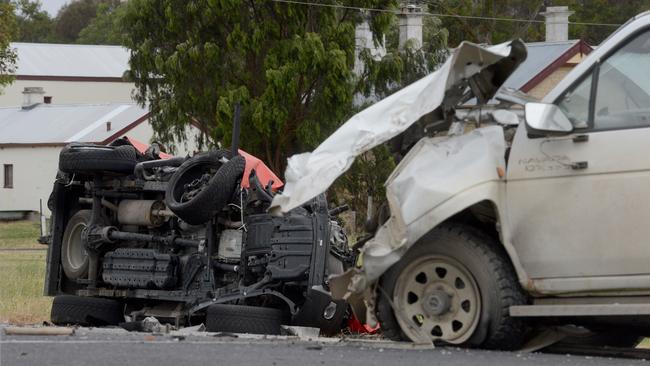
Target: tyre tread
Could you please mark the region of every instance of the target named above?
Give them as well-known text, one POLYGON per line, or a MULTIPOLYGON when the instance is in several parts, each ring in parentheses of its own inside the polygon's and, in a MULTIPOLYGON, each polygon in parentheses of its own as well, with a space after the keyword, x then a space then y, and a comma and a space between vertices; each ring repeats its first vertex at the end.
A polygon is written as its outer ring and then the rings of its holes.
POLYGON ((206 313, 206 330, 213 332, 229 332, 242 333, 265 334, 280 334, 282 315, 282 311, 277 309, 271 308, 249 306, 222 304, 217 304, 209 306, 206 313))
POLYGON ((116 325, 124 321, 123 311, 124 307, 122 303, 116 300, 102 298, 84 297, 69 295, 59 295, 54 298, 51 310, 51 322, 57 325, 73 325, 88 326, 111 325, 116 325))

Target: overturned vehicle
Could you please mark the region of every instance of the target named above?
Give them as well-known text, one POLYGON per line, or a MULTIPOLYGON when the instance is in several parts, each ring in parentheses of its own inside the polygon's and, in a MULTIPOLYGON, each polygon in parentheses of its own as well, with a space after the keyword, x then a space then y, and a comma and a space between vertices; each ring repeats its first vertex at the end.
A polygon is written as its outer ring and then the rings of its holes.
POLYGON ((180 326, 205 321, 207 330, 275 334, 280 333, 280 323, 317 327, 325 334, 339 332, 347 311, 345 302, 331 300, 326 279, 329 275, 343 272, 353 260, 344 232, 334 216, 343 209, 328 210, 326 198, 322 195, 280 217, 271 217, 266 210, 282 182, 258 159, 238 149, 212 151, 188 157, 171 157, 152 147, 145 150, 134 140, 122 138, 108 146, 74 143, 67 146, 60 152, 59 171, 49 203, 52 212, 51 233, 44 240, 49 244, 44 294, 54 296, 50 320, 55 324, 116 325, 127 319, 134 321, 147 316, 154 316, 180 326))
POLYGON ((312 152, 289 158, 285 190, 274 198, 271 211, 287 212, 319 194, 350 167, 355 157, 391 139, 403 157, 386 182, 387 205, 360 254, 363 264, 329 280, 335 297, 348 299, 356 314, 370 323, 379 322, 385 335, 395 339, 509 349, 519 348, 536 330, 561 325, 570 341, 593 345, 634 346, 650 329, 650 251, 645 244, 650 236, 649 160, 645 158, 650 152, 650 80, 644 71, 650 56, 650 12, 639 15, 615 32, 566 76, 540 103, 516 92, 496 93, 526 56, 526 46, 520 40, 486 48, 464 42, 438 70, 352 117, 312 152))

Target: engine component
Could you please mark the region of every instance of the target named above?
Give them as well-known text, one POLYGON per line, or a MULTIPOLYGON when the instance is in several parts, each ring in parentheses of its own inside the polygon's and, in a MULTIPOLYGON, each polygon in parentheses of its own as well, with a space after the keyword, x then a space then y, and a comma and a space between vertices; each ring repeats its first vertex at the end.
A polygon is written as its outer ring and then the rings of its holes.
POLYGON ((104 282, 118 287, 137 288, 148 288, 169 289, 174 287, 178 283, 179 261, 178 256, 170 254, 163 254, 153 249, 129 248, 119 248, 114 251, 106 253, 104 257, 102 278, 104 282))
POLYGON ((199 240, 187 239, 173 235, 165 236, 161 236, 149 234, 136 233, 121 231, 114 227, 106 226, 108 227, 98 227, 98 233, 104 243, 112 243, 121 240, 145 242, 153 242, 168 245, 191 247, 200 247, 204 244, 204 240, 199 240))
POLYGON ((167 211, 164 202, 157 200, 123 200, 119 203, 118 210, 118 221, 122 224, 149 226, 161 226, 169 217, 173 215, 170 211, 167 211))
POLYGON ((226 262, 233 262, 238 263, 241 258, 241 253, 243 236, 242 231, 238 230, 228 229, 224 229, 220 234, 218 250, 217 254, 219 259, 226 262))
POLYGON ((315 240, 314 229, 315 216, 294 212, 282 217, 272 217, 268 214, 250 215, 247 221, 248 230, 246 236, 245 256, 268 254, 267 272, 271 272, 271 277, 275 280, 300 280, 306 278, 309 273, 312 253, 314 246, 330 244, 321 239, 315 240))

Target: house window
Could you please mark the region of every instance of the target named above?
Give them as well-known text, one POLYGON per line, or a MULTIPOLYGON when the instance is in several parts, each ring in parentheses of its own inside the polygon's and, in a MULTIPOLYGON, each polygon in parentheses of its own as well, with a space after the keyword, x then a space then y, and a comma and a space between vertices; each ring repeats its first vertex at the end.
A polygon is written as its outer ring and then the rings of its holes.
POLYGON ((4 188, 13 188, 13 165, 11 164, 5 164, 4 167, 4 188))

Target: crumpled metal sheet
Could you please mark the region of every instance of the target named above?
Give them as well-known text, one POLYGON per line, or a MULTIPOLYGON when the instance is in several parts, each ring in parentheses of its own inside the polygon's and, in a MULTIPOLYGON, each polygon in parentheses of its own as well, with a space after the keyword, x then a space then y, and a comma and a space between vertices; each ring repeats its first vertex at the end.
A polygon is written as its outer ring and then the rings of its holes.
POLYGON ((415 145, 391 175, 386 184, 387 195, 391 216, 385 224, 380 227, 375 236, 363 247, 363 270, 367 282, 373 282, 387 269, 401 258, 404 252, 434 225, 426 216, 438 206, 457 194, 483 183, 500 180, 498 168, 505 168, 505 141, 502 126, 490 126, 476 129, 464 135, 434 138, 424 138, 415 145))
POLYGON ((295 155, 289 158, 285 174, 286 184, 283 193, 275 196, 270 209, 274 212, 287 212, 323 192, 333 183, 335 179, 348 170, 357 156, 388 140, 404 131, 421 117, 439 107, 445 100, 450 89, 461 82, 479 73, 486 68, 511 55, 511 42, 505 43, 487 48, 464 41, 438 70, 354 115, 312 152, 295 155))
MULTIPOLYGON (((362 248, 363 265, 361 269, 354 268, 341 275, 333 276, 329 279, 333 297, 349 300, 353 299, 358 303, 361 296, 368 300, 368 289, 382 274, 402 257, 411 246, 446 217, 431 218, 438 207, 459 194, 484 184, 498 184, 500 180, 498 169, 505 168, 505 140, 502 126, 489 126, 476 129, 464 135, 421 139, 400 163, 387 181, 387 197, 390 208, 391 216, 378 230, 374 237, 362 248)), ((363 311, 360 307, 353 308, 358 317, 363 311)), ((374 324, 371 313, 367 323, 374 324)))

